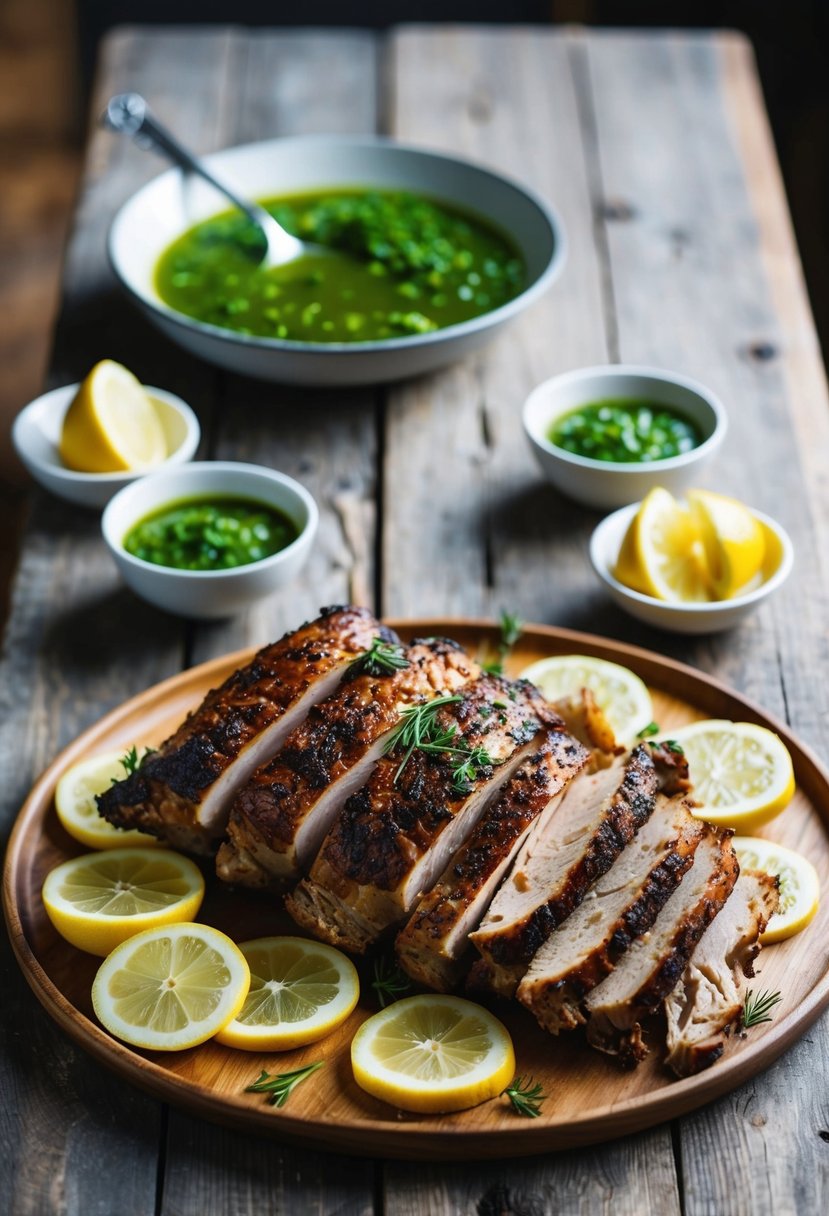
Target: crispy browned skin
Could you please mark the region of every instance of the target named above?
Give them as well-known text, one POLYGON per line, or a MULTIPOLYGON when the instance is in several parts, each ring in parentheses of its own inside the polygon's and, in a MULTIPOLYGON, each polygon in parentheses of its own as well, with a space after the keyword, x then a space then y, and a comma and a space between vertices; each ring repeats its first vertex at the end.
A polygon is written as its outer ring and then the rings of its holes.
POLYGON ((494 892, 494 887, 531 825, 589 759, 589 752, 576 740, 564 732, 548 730, 541 748, 520 766, 496 801, 490 806, 435 887, 420 902, 413 916, 398 936, 395 947, 402 967, 417 981, 441 991, 449 991, 461 978, 462 957, 468 947, 467 933, 476 928, 494 892), (464 933, 457 932, 462 922, 464 933))
POLYGON ((201 822, 211 798, 219 802, 220 780, 251 743, 308 693, 316 681, 338 669, 344 670, 348 662, 368 648, 376 636, 392 637, 366 609, 348 606, 324 609, 320 617, 259 651, 250 663, 232 674, 219 688, 209 692, 202 703, 156 752, 147 757, 135 773, 97 798, 100 813, 115 826, 145 830, 167 841, 198 852, 212 852, 227 820, 218 806, 214 822, 201 822))
POLYGON ((481 673, 478 665, 454 642, 437 638, 415 643, 404 652, 410 666, 385 675, 347 675, 335 694, 312 708, 308 716, 288 737, 276 758, 259 768, 235 799, 228 824, 228 838, 217 856, 217 873, 226 881, 248 886, 280 885, 298 877, 302 858, 296 845, 299 831, 322 801, 329 803, 328 820, 335 809, 336 787, 377 748, 378 743, 398 722, 401 708, 454 691, 481 673))
POLYGON ((591 689, 586 687, 581 689, 578 695, 565 697, 555 702, 554 707, 561 717, 568 731, 592 752, 591 762, 594 768, 605 767, 611 763, 614 756, 624 754, 625 747, 618 744, 611 726, 602 710, 599 706, 591 689))
MULTIPOLYGON (((562 923, 581 902, 593 882, 608 871, 620 853, 651 813, 659 789, 668 793, 688 789, 688 764, 680 754, 643 743, 636 747, 625 763, 623 776, 596 829, 589 838, 576 864, 550 884, 549 890, 539 888, 538 898, 523 917, 489 925, 485 922, 470 938, 482 956, 470 972, 470 987, 495 990, 502 996, 511 996, 531 960, 556 927, 562 923)), ((517 881, 514 865, 512 878, 517 881)))
POLYGON ((615 1057, 623 1068, 634 1068, 647 1053, 641 1025, 643 1020, 657 1011, 669 993, 675 988, 698 942, 727 900, 739 875, 739 864, 730 840, 731 832, 720 834, 709 827, 710 839, 700 845, 695 856, 695 865, 663 908, 649 935, 637 941, 608 979, 589 994, 586 1000, 588 1041, 596 1048, 615 1057), (695 869, 701 864, 708 868, 702 873, 705 880, 700 889, 692 886, 695 869), (616 981, 621 981, 610 998, 604 989, 616 981), (632 976, 628 993, 624 990, 628 975, 632 976), (713 851, 714 861, 708 859, 713 851), (618 989, 621 999, 615 997, 618 989))
POLYGON ((437 720, 441 731, 456 730, 456 740, 470 747, 485 747, 496 762, 496 767, 479 770, 474 780, 460 793, 452 776, 457 759, 416 749, 401 773, 399 750, 379 761, 368 783, 348 800, 325 841, 310 874, 285 901, 293 919, 323 939, 361 953, 386 928, 400 922, 427 885, 419 887, 419 866, 453 822, 491 782, 496 789, 498 767, 529 742, 544 725, 560 725, 560 720, 532 685, 524 681, 510 682, 496 676, 485 676, 461 690, 461 702, 442 707, 437 720))

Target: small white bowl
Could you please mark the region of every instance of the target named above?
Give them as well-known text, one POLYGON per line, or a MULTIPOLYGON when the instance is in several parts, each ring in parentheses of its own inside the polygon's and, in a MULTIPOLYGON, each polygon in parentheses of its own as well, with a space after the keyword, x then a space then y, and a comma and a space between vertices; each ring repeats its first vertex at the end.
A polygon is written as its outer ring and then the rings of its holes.
MULTIPOLYGON (((84 473, 71 470, 64 466, 59 455, 59 444, 64 416, 80 385, 70 384, 50 391, 32 401, 15 418, 12 430, 13 442, 18 455, 31 476, 48 491, 64 499, 87 507, 101 508, 121 489, 148 473, 140 471, 105 473, 84 473)), ((156 466, 151 472, 190 461, 196 452, 200 439, 199 421, 191 408, 180 398, 162 389, 146 386, 146 390, 155 403, 167 442, 168 456, 162 465, 156 466)))
POLYGON ((148 476, 118 492, 104 511, 101 522, 103 537, 125 582, 137 595, 168 612, 197 619, 219 619, 233 615, 291 581, 304 564, 310 552, 318 524, 318 510, 312 495, 299 483, 284 474, 259 465, 229 462, 198 462, 148 476), (215 571, 190 571, 157 565, 127 553, 122 542, 132 526, 157 509, 179 500, 212 497, 244 497, 278 508, 296 524, 299 535, 288 547, 266 558, 234 568, 215 571))
POLYGON ((766 546, 762 583, 755 589, 734 599, 702 603, 676 603, 659 600, 631 589, 618 581, 612 574, 624 536, 640 504, 635 503, 616 511, 604 519, 594 530, 590 542, 590 557, 594 570, 614 601, 632 616, 650 625, 678 633, 697 634, 720 632, 734 627, 785 582, 791 571, 794 558, 793 545, 788 535, 779 523, 759 511, 751 510, 765 532, 766 546))
POLYGON ((701 384, 682 375, 658 369, 632 365, 608 365, 575 370, 549 379, 535 388, 524 405, 523 420, 525 431, 543 472, 560 492, 587 506, 595 508, 619 507, 641 499, 656 484, 675 492, 682 490, 698 475, 700 466, 719 448, 727 429, 726 411, 717 397, 701 384), (548 437, 551 425, 566 412, 601 400, 635 398, 678 409, 700 428, 704 439, 695 449, 677 456, 652 462, 614 463, 575 455, 553 444, 548 437))

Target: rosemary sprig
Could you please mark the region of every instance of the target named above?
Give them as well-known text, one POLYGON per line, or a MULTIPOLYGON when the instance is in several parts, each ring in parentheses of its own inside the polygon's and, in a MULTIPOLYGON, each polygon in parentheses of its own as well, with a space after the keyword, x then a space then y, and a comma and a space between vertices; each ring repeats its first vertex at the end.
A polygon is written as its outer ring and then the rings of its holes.
POLYGON ((643 740, 654 736, 658 734, 660 729, 658 723, 652 721, 644 727, 638 732, 636 737, 641 740, 643 740))
POLYGON ((325 1061, 319 1061, 289 1072, 273 1075, 263 1070, 255 1082, 245 1088, 245 1092, 264 1093, 268 1095, 267 1103, 280 1107, 284 1106, 295 1087, 324 1065, 325 1061))
MULTIPOLYGON (((453 791, 460 793, 467 793, 477 778, 481 769, 493 766, 495 762, 487 750, 482 745, 468 750, 464 753, 460 753, 463 757, 453 770, 453 791)), ((450 749, 456 752, 460 749, 450 749)))
POLYGON ((438 739, 447 740, 454 732, 445 731, 438 735, 437 730, 437 713, 444 706, 458 703, 463 699, 458 695, 444 695, 427 702, 407 707, 402 711, 400 720, 387 739, 382 753, 386 755, 399 748, 405 753, 395 776, 395 782, 399 779, 414 751, 438 739))
POLYGON ((759 992, 755 995, 751 989, 746 994, 743 1013, 743 1030, 772 1020, 771 1010, 783 1000, 780 992, 772 993, 768 991, 759 992))
POLYGON ((411 981, 394 960, 383 957, 379 957, 374 964, 374 979, 371 984, 381 1009, 399 999, 410 991, 412 986, 411 981))
POLYGON ((118 778, 114 776, 111 780, 112 784, 116 784, 133 774, 146 757, 157 750, 149 747, 144 748, 142 755, 139 758, 137 747, 133 745, 120 759, 120 764, 124 770, 124 777, 118 778))
POLYGON ((547 1096, 543 1091, 540 1083, 533 1084, 533 1077, 527 1077, 525 1085, 523 1076, 517 1076, 502 1094, 508 1097, 515 1111, 520 1115, 531 1118, 538 1117, 541 1113, 541 1107, 547 1096))
POLYGON ((388 675, 408 667, 409 661, 405 654, 403 645, 387 642, 378 636, 374 638, 369 649, 359 656, 349 665, 347 674, 351 676, 365 674, 373 676, 388 675))
POLYGON ((502 675, 505 661, 510 651, 523 633, 524 623, 517 615, 502 611, 500 619, 500 637, 497 647, 497 657, 482 664, 482 670, 488 674, 502 675))

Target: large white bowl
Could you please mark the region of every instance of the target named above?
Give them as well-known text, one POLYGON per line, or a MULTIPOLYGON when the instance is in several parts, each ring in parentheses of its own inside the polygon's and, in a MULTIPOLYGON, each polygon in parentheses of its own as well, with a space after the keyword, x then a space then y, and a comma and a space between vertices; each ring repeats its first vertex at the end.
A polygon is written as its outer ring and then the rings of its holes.
POLYGON ((131 197, 115 216, 109 235, 109 256, 117 278, 139 307, 170 338, 197 356, 234 371, 274 381, 315 385, 367 384, 399 379, 435 369, 479 348, 548 287, 563 263, 565 245, 562 225, 546 202, 526 188, 473 163, 376 138, 305 136, 267 141, 228 149, 205 158, 212 169, 241 193, 256 198, 328 188, 359 186, 412 190, 481 215, 512 236, 526 262, 528 279, 526 289, 512 301, 475 319, 429 333, 371 342, 314 344, 243 335, 192 319, 163 303, 154 286, 154 270, 161 252, 190 226, 227 208, 226 200, 200 179, 187 179, 176 169, 163 173, 131 197))
MULTIPOLYGON (((64 416, 78 389, 79 384, 71 384, 50 391, 31 402, 16 416, 12 430, 13 443, 19 457, 33 478, 47 490, 64 499, 87 507, 102 508, 120 490, 139 478, 147 475, 146 470, 110 473, 83 473, 66 468, 60 459, 59 445, 64 416)), ((147 393, 153 398, 163 428, 168 451, 167 459, 152 472, 190 461, 196 452, 200 438, 200 427, 197 417, 187 404, 175 395, 158 388, 146 386, 147 393)))
POLYGON ((612 571, 615 566, 623 539, 633 518, 641 504, 635 503, 617 510, 606 518, 595 528, 590 541, 590 558, 595 572, 614 601, 632 616, 648 624, 670 631, 686 634, 701 634, 719 632, 735 627, 763 601, 775 592, 789 576, 794 561, 793 545, 786 531, 772 518, 752 509, 765 532, 767 549, 762 582, 756 589, 732 599, 705 603, 678 603, 663 601, 630 589, 615 578, 612 571))
POLYGON ((117 493, 104 511, 101 523, 103 537, 125 582, 134 592, 151 603, 174 614, 200 619, 217 619, 231 616, 293 580, 308 558, 318 526, 318 510, 312 495, 299 483, 284 474, 263 466, 231 462, 198 462, 147 477, 117 493), (160 566, 134 556, 125 550, 123 540, 133 525, 158 508, 181 499, 209 497, 245 497, 276 507, 293 521, 300 535, 282 551, 258 561, 230 569, 211 571, 192 571, 160 566))
POLYGON ((696 380, 666 370, 636 365, 607 365, 574 370, 552 378, 535 387, 523 409, 523 427, 540 466, 549 481, 570 498, 592 508, 620 507, 643 498, 653 486, 660 485, 676 493, 689 485, 701 467, 718 449, 727 431, 726 411, 716 396, 696 380), (700 428, 704 440, 695 448, 678 456, 650 462, 615 463, 579 456, 555 445, 548 437, 551 426, 563 413, 594 402, 613 399, 637 399, 673 407, 680 411, 700 428))

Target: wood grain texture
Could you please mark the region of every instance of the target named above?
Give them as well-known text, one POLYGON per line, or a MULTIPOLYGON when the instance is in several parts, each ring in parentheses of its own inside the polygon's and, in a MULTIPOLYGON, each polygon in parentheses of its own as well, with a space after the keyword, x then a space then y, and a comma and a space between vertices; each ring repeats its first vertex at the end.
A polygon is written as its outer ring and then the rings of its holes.
MULTIPOLYGON (((535 1077, 549 1097, 538 1119, 521 1120, 503 1099, 443 1117, 401 1113, 362 1092, 353 1082, 349 1049, 357 1027, 377 1008, 367 982, 371 964, 363 961, 363 995, 353 1014, 323 1042, 279 1058, 290 1069, 323 1057, 326 1065, 277 1112, 245 1088, 262 1068, 273 1069, 273 1055, 237 1052, 212 1040, 186 1053, 140 1052, 114 1039, 100 1028, 91 1011, 90 986, 99 960, 68 948, 50 925, 39 896, 44 876, 53 866, 81 851, 62 831, 52 809, 52 794, 62 772, 81 755, 122 748, 132 738, 154 744, 253 651, 216 659, 181 674, 127 702, 72 743, 35 786, 20 815, 9 846, 3 884, 4 906, 14 948, 33 990, 62 1028, 101 1062, 127 1079, 196 1113, 241 1130, 283 1137, 291 1142, 347 1152, 428 1160, 538 1154, 549 1149, 575 1147, 665 1123, 751 1078, 802 1034, 829 1000, 829 908, 822 908, 808 931, 762 952, 764 983, 784 993, 773 1023, 733 1039, 715 1068, 677 1082, 663 1067, 658 1046, 634 1073, 622 1073, 575 1034, 554 1042, 515 1001, 497 1007, 517 1046, 517 1072, 535 1077)), ((709 677, 652 653, 587 635, 529 626, 509 659, 513 674, 546 654, 582 652, 625 664, 646 680, 653 698, 653 715, 666 729, 718 712, 735 719, 754 720, 780 733, 792 754, 798 790, 784 814, 763 833, 788 845, 798 840, 814 861, 822 884, 829 882, 829 775, 781 724, 709 677)), ((238 940, 295 930, 277 901, 225 887, 208 871, 208 891, 199 917, 238 940)), ((651 1178, 654 1138, 629 1142, 623 1169, 616 1144, 604 1148, 605 1168, 626 1180, 621 1202, 632 1202, 651 1178)), ((452 636, 474 654, 493 644, 495 627, 445 619, 389 622, 403 636, 452 636)), ((533 1187, 539 1168, 548 1179, 553 1166, 529 1161, 524 1169, 524 1185, 533 1187)), ((214 1151, 205 1154, 204 1169, 224 1151, 224 1135, 216 1132, 214 1151)), ((665 1130, 657 1133, 661 1153, 671 1154, 665 1130)), ((198 1144, 210 1146, 215 1135, 205 1129, 198 1144)), ((174 1165, 169 1142, 165 1169, 174 1165)), ((226 1194, 236 1193, 227 1179, 226 1194)))

